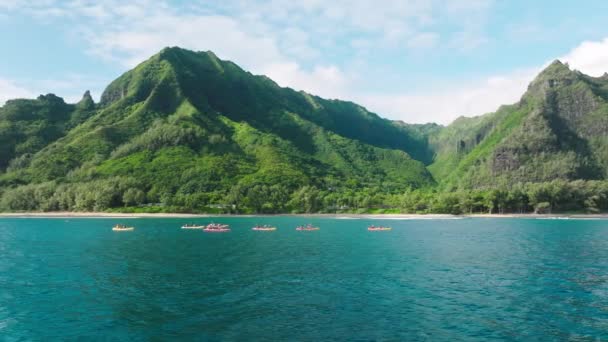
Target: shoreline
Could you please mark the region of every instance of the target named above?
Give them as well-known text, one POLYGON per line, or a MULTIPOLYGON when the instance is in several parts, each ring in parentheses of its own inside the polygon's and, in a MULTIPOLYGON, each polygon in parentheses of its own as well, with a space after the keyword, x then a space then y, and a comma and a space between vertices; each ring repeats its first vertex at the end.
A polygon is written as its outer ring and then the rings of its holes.
POLYGON ((325 218, 348 219, 399 219, 403 220, 412 219, 451 219, 474 218, 509 218, 572 219, 608 219, 608 214, 498 214, 474 214, 462 215, 440 214, 262 214, 258 215, 240 214, 198 214, 176 213, 118 213, 96 212, 25 212, 23 213, 0 213, 0 219, 3 218, 198 218, 221 217, 312 217, 325 218))

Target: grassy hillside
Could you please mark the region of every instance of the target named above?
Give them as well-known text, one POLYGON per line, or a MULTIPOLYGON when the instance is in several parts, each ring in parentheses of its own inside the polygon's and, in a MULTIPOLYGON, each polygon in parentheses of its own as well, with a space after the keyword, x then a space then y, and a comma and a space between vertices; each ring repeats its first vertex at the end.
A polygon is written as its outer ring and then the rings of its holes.
POLYGON ((281 87, 266 77, 252 75, 231 62, 222 60, 210 52, 197 52, 168 47, 112 82, 103 93, 99 104, 95 104, 87 91, 79 103, 70 105, 51 93, 32 100, 12 100, 0 109, 0 210, 80 210, 223 212, 333 212, 340 211, 441 213, 572 210, 597 212, 608 208, 608 77, 588 77, 557 61, 536 77, 518 103, 500 107, 496 112, 472 118, 460 118, 446 127, 434 124, 416 125, 386 120, 356 104, 323 98, 281 87))
POLYGON ((511 106, 504 106, 496 112, 475 118, 462 118, 429 138, 436 153, 434 161, 429 167, 435 178, 447 188, 476 188, 530 182, 544 182, 556 179, 570 180, 581 179, 602 179, 606 177, 608 168, 606 161, 606 137, 608 133, 608 118, 606 90, 608 82, 605 78, 593 78, 572 70, 557 60, 541 73, 531 84, 519 103, 511 106))
MULTIPOLYGON (((164 50, 112 82, 102 94, 100 104, 92 104, 89 96, 77 105, 67 105, 59 98, 49 95, 38 100, 39 116, 53 121, 44 124, 53 127, 43 141, 27 149, 28 137, 42 135, 37 131, 24 135, 5 160, 0 177, 3 199, 0 203, 8 210, 99 210, 116 207, 149 205, 180 210, 242 210, 260 212, 275 212, 288 210, 317 211, 323 203, 301 203, 302 198, 332 196, 335 206, 352 201, 352 193, 368 198, 381 189, 385 193, 398 193, 406 189, 433 186, 434 180, 423 164, 432 157, 426 139, 408 129, 376 115, 353 103, 324 99, 278 86, 266 77, 252 75, 230 62, 220 60, 212 53, 170 48, 164 50), (30 201, 23 198, 32 192, 42 193, 30 201), (64 106, 42 102, 47 97, 64 106)), ((9 125, 21 124, 33 129, 41 125, 36 121, 16 121, 14 117, 26 117, 31 110, 16 108, 10 101, 2 110, 9 125)), ((7 133, 0 136, 7 140, 13 139, 7 133)))

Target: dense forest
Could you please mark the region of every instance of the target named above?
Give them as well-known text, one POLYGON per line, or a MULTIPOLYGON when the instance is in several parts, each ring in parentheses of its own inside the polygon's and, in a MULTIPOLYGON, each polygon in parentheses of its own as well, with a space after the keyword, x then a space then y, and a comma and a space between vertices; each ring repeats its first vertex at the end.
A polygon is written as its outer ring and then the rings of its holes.
POLYGON ((500 107, 496 112, 473 118, 460 118, 446 127, 434 124, 414 125, 387 120, 353 103, 323 98, 281 87, 268 78, 250 74, 231 62, 222 60, 210 52, 196 52, 169 47, 110 83, 96 104, 88 92, 74 105, 50 93, 34 99, 9 100, 0 110, 0 211, 86 211, 255 213, 375 212, 380 213, 475 213, 578 212, 599 213, 608 209, 608 76, 593 78, 572 69, 556 60, 533 81, 519 103, 500 107))
POLYGON ((92 211, 151 212, 224 213, 406 213, 429 214, 532 213, 600 213, 608 210, 608 181, 587 181, 583 180, 569 181, 558 180, 540 183, 520 183, 508 188, 479 189, 444 192, 433 189, 410 189, 397 193, 386 193, 381 187, 363 188, 319 188, 315 186, 303 186, 292 192, 287 185, 256 185, 251 187, 235 186, 225 192, 161 194, 143 191, 146 186, 142 181, 128 177, 114 177, 106 179, 82 183, 59 184, 54 181, 22 186, 6 191, 0 204, 5 211, 92 211))

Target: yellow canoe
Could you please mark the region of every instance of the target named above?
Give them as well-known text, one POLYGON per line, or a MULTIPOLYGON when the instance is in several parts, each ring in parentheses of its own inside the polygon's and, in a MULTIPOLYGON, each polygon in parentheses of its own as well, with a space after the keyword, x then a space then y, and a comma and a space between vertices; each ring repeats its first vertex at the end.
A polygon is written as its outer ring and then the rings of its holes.
POLYGON ((119 226, 115 226, 111 229, 114 231, 133 231, 134 229, 134 227, 127 227, 119 226))

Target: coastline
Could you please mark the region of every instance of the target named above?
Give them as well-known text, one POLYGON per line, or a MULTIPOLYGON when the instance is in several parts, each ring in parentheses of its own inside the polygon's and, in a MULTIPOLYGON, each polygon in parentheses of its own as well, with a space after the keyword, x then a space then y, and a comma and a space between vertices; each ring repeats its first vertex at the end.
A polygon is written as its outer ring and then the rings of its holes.
POLYGON ((440 214, 262 214, 258 215, 232 214, 198 214, 176 213, 118 213, 96 212, 25 212, 21 213, 0 213, 0 219, 3 218, 197 218, 220 217, 299 217, 312 217, 325 218, 348 219, 393 219, 397 220, 418 219, 451 219, 474 218, 526 218, 530 219, 534 218, 545 219, 608 219, 608 214, 562 214, 558 213, 552 214, 474 214, 462 215, 440 214))

